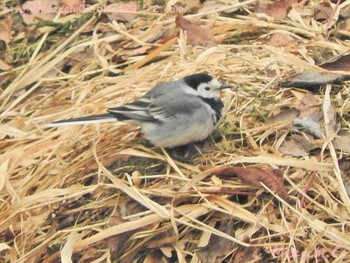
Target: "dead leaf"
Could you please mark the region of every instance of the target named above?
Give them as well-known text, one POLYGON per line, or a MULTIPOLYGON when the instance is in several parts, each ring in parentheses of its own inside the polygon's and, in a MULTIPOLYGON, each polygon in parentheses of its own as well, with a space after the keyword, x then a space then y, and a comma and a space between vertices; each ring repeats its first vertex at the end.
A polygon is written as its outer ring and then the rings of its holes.
POLYGON ((75 7, 80 5, 83 4, 84 0, 60 0, 60 2, 66 6, 71 7, 75 7))
POLYGON ((320 105, 319 101, 315 95, 314 95, 310 92, 306 92, 304 96, 302 97, 301 101, 301 105, 303 105, 303 107, 307 107, 318 106, 320 105))
POLYGON ((247 263, 245 262, 253 263, 257 263, 262 262, 262 255, 258 252, 260 252, 260 249, 255 247, 244 247, 240 246, 237 250, 234 256, 234 258, 232 262, 237 263, 247 263))
POLYGON ((107 16, 110 21, 117 21, 130 22, 134 21, 137 17, 137 4, 136 2, 120 3, 122 2, 118 3, 111 4, 107 6, 103 9, 103 13, 106 13, 107 16))
POLYGON ((299 110, 295 108, 289 108, 291 109, 286 109, 280 112, 275 115, 268 118, 267 123, 270 124, 276 123, 279 122, 291 121, 299 115, 299 110))
POLYGON ((343 54, 341 55, 336 57, 327 62, 320 65, 321 68, 326 69, 332 71, 349 71, 349 75, 350 73, 350 54, 343 54))
MULTIPOLYGON (((130 236, 134 231, 131 231, 110 237, 107 239, 106 239, 108 247, 111 251, 113 253, 114 253, 118 254, 121 250, 125 243, 129 238, 130 236)), ((109 222, 111 226, 117 225, 128 221, 121 218, 120 216, 115 215, 110 218, 109 222)))
MULTIPOLYGON (((340 22, 339 22, 338 26, 340 30, 346 31, 350 31, 350 19, 348 18, 344 20, 343 20, 340 22)), ((350 8, 350 5, 349 6, 350 8)))
MULTIPOLYGON (((338 132, 337 137, 334 138, 333 143, 334 148, 335 148, 338 150, 343 151, 349 153, 350 153, 350 134, 348 131, 342 130, 338 132)), ((350 171, 350 166, 349 169, 350 171)))
POLYGON ((307 71, 290 76, 279 84, 283 87, 290 87, 311 88, 316 87, 324 84, 341 82, 350 79, 350 54, 344 54, 322 64, 318 67, 332 71, 349 71, 349 74, 340 74, 333 72, 325 72, 307 71))
POLYGON ((263 183, 273 191, 280 195, 284 200, 288 200, 287 190, 284 185, 283 175, 281 170, 277 169, 265 168, 253 168, 233 167, 229 166, 215 167, 214 168, 207 166, 203 166, 199 168, 203 171, 209 169, 211 170, 211 174, 215 174, 217 176, 227 176, 231 177, 234 176, 238 176, 242 180, 247 183, 256 186, 261 187, 261 183, 263 183))
POLYGON ((155 251, 151 251, 147 254, 145 258, 142 262, 145 263, 165 263, 169 261, 162 255, 160 251, 156 250, 155 251))
POLYGON ((338 161, 339 168, 344 172, 348 173, 350 170, 350 159, 348 157, 344 157, 338 161))
MULTIPOLYGON (((349 174, 350 168, 350 161, 349 157, 344 157, 338 161, 339 168, 341 169, 342 173, 342 177, 345 188, 348 196, 350 197, 350 172, 349 174)), ((349 137, 349 134, 348 135, 349 137)))
POLYGON ((25 23, 29 25, 38 22, 37 18, 44 20, 52 20, 56 15, 59 5, 59 1, 57 0, 32 0, 34 1, 29 1, 25 2, 22 6, 22 10, 21 15, 24 22, 25 23))
POLYGON ((13 67, 2 60, 0 58, 0 70, 5 71, 7 71, 11 69, 13 67))
POLYGON ((323 112, 321 108, 321 103, 311 92, 307 92, 302 98, 299 105, 296 105, 296 108, 300 111, 299 118, 303 118, 304 117, 309 116, 314 120, 318 122, 319 121, 323 118, 323 112))
POLYGON ((197 45, 201 46, 210 47, 217 46, 217 42, 210 31, 209 30, 204 28, 192 21, 185 19, 182 15, 178 14, 175 20, 175 24, 179 27, 187 32, 187 36, 188 40, 191 44, 195 46, 197 45))
POLYGON ((315 148, 306 138, 302 136, 297 135, 292 138, 288 139, 288 140, 283 142, 279 149, 280 152, 284 154, 293 156, 298 157, 303 157, 308 155, 310 151, 311 150, 315 148))
MULTIPOLYGON (((63 4, 59 7, 59 11, 60 13, 66 15, 64 14, 78 13, 82 13, 82 12, 85 8, 84 0, 61 0, 59 1, 63 4)), ((58 12, 58 9, 57 10, 58 12)))
POLYGON ((283 87, 291 87, 306 88, 304 89, 310 88, 319 87, 318 86, 329 83, 335 83, 346 80, 350 79, 350 75, 343 75, 335 73, 315 72, 310 71, 306 71, 306 72, 296 74, 283 81, 283 82, 279 84, 283 87))
POLYGON ((273 18, 277 20, 283 20, 288 14, 292 5, 295 4, 299 3, 298 2, 297 0, 277 0, 267 6, 266 10, 266 14, 273 18))
MULTIPOLYGON (((218 258, 219 259, 227 255, 232 251, 235 244, 234 242, 230 241, 225 238, 216 235, 212 235, 208 243, 205 247, 199 249, 197 253, 198 256, 201 262, 206 263, 215 262, 219 262, 218 258)), ((231 236, 234 234, 234 226, 233 228, 234 221, 230 220, 220 222, 218 229, 220 231, 231 236)))
POLYGON ((297 45, 297 41, 294 40, 294 38, 287 34, 279 33, 274 33, 276 34, 272 34, 267 42, 267 44, 278 47, 290 47, 295 46, 297 45))
POLYGON ((329 20, 333 12, 333 9, 330 2, 328 1, 324 1, 314 6, 313 15, 314 19, 319 22, 323 22, 329 20))
POLYGON ((12 20, 11 16, 7 16, 7 17, 1 20, 0 21, 0 40, 5 41, 3 42, 9 43, 12 38, 12 34, 11 30, 13 21, 12 20))
POLYGON ((345 18, 350 18, 350 5, 348 5, 344 6, 342 9, 341 7, 340 13, 340 17, 345 18))

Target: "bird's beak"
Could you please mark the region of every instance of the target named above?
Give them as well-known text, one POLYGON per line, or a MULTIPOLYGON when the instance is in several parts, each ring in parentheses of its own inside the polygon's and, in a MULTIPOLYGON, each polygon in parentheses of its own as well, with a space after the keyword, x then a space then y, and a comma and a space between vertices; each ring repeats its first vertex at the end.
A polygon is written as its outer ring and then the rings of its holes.
POLYGON ((224 82, 223 82, 220 88, 220 90, 227 89, 231 88, 231 86, 224 82))

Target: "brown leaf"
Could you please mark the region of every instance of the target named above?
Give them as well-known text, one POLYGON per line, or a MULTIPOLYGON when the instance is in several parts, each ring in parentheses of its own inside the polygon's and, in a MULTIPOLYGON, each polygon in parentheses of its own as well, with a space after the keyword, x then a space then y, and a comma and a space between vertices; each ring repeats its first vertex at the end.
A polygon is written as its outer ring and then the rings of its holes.
POLYGON ((9 43, 12 37, 11 27, 13 22, 11 16, 7 16, 7 17, 1 20, 0 21, 0 40, 5 41, 3 42, 9 43))
POLYGON ((338 161, 339 168, 344 172, 347 173, 349 173, 350 169, 350 159, 348 157, 344 157, 338 161))
POLYGON ((319 99, 318 101, 317 97, 310 92, 306 92, 304 96, 303 96, 301 100, 301 104, 303 107, 303 108, 307 107, 318 106, 320 105, 319 99))
MULTIPOLYGON (((211 174, 214 174, 218 176, 227 176, 229 177, 234 176, 238 176, 242 180, 247 183, 256 186, 261 187, 261 183, 263 183, 273 191, 280 195, 284 200, 288 200, 287 190, 284 185, 283 175, 281 170, 277 169, 265 168, 249 168, 239 167, 224 166, 220 167, 216 167, 211 170, 211 174)), ((207 166, 203 166, 199 169, 204 170, 212 169, 207 166)))
POLYGON ((77 13, 82 12, 85 8, 84 0, 60 0, 60 1, 63 5, 62 4, 59 8, 60 13, 64 14, 77 13))
POLYGON ((314 11, 313 9, 314 14, 313 15, 315 20, 319 22, 323 22, 329 20, 333 12, 333 9, 330 2, 328 1, 324 1, 314 6, 314 11))
POLYGON ((333 72, 321 72, 307 71, 293 75, 289 77, 279 84, 283 87, 290 87, 311 88, 316 87, 325 84, 331 83, 335 83, 346 80, 350 80, 350 54, 344 54, 322 64, 318 67, 332 71, 349 71, 349 74, 341 74, 333 72))
POLYGON ((299 3, 298 2, 297 0, 277 0, 267 6, 266 10, 266 14, 272 17, 277 20, 283 20, 288 14, 292 5, 295 4, 299 3))
POLYGON ((2 60, 0 58, 0 70, 5 71, 9 70, 13 67, 2 60))
POLYGON ((52 20, 56 15, 58 8, 59 4, 59 0, 35 0, 31 1, 28 1, 23 4, 22 7, 23 12, 21 12, 22 20, 23 18, 24 23, 29 24, 33 24, 37 22, 36 18, 38 18, 44 20, 52 20))
POLYGON ((107 6, 103 9, 103 13, 106 13, 109 20, 112 21, 119 21, 130 22, 134 21, 137 17, 136 10, 137 12, 137 3, 135 2, 129 2, 127 3, 117 3, 111 4, 107 6))
POLYGON ((151 251, 148 253, 143 261, 143 263, 163 263, 168 262, 160 252, 161 251, 155 250, 157 251, 151 251))
MULTIPOLYGON (((107 242, 108 247, 111 251, 111 252, 116 254, 120 253, 120 252, 123 247, 125 243, 133 232, 134 231, 131 231, 110 237, 106 240, 107 242)), ((111 226, 117 225, 128 221, 123 219, 119 216, 115 215, 111 217, 109 221, 111 226)))
POLYGON ((342 55, 337 57, 327 62, 320 65, 320 67, 328 70, 335 71, 349 71, 349 75, 350 73, 350 54, 344 54, 342 55))
POLYGON ((350 76, 338 74, 336 73, 320 72, 307 71, 300 73, 299 73, 292 76, 280 83, 281 87, 293 87, 306 88, 304 89, 317 87, 324 84, 333 83, 339 82, 345 80, 350 79, 350 76))
POLYGON ((291 121, 298 116, 299 112, 299 110, 295 108, 289 108, 291 109, 286 109, 280 112, 275 115, 268 118, 267 123, 270 124, 285 121, 291 121))
POLYGON ((334 138, 333 142, 333 146, 338 150, 344 151, 345 152, 350 153, 350 135, 348 131, 342 130, 340 131, 339 131, 336 138, 334 138))
MULTIPOLYGON (((348 18, 346 19, 345 19, 339 22, 338 26, 339 28, 340 29, 344 31, 350 31, 350 19, 348 18)), ((349 6, 350 8, 350 5, 349 6)))
MULTIPOLYGON (((225 256, 229 254, 232 250, 235 245, 235 243, 224 238, 216 235, 212 235, 208 243, 205 247, 199 249, 197 253, 198 256, 201 262, 205 263, 208 262, 208 263, 213 262, 220 262, 217 259, 225 256)), ((231 236, 234 234, 234 226, 233 228, 234 221, 230 220, 226 220, 226 222, 224 221, 220 222, 220 225, 218 229, 222 232, 231 236)))
POLYGON ((289 35, 281 33, 276 33, 272 35, 271 36, 267 43, 273 46, 280 47, 290 47, 295 46, 297 45, 297 41, 295 41, 293 37, 289 35))
POLYGON ((204 28, 192 21, 185 19, 182 15, 178 14, 175 20, 175 24, 179 27, 187 32, 188 41, 193 45, 195 46, 197 45, 201 46, 210 47, 217 46, 217 42, 210 31, 204 28))
POLYGON ((339 167, 341 169, 342 173, 342 177, 345 188, 348 195, 350 197, 350 161, 349 157, 344 157, 338 161, 339 167))
POLYGON ((83 0, 60 0, 61 3, 67 6, 72 7, 78 6, 84 2, 83 0))
POLYGON ((307 92, 302 98, 299 104, 300 105, 296 105, 296 108, 300 111, 299 118, 303 118, 304 117, 309 116, 315 121, 320 121, 323 117, 323 113, 321 107, 321 103, 311 92, 307 92))
POLYGON ((234 256, 234 258, 232 262, 237 263, 243 263, 247 262, 254 263, 262 262, 262 256, 259 254, 257 253, 261 250, 259 248, 253 247, 242 247, 242 246, 238 248, 234 256))
POLYGON ((350 18, 350 5, 346 5, 345 7, 344 5, 342 9, 341 7, 340 13, 340 17, 345 18, 350 18))
POLYGON ((298 157, 302 157, 307 156, 312 149, 315 148, 305 137, 301 136, 294 136, 294 137, 286 141, 284 141, 279 149, 280 152, 287 155, 290 155, 298 157))

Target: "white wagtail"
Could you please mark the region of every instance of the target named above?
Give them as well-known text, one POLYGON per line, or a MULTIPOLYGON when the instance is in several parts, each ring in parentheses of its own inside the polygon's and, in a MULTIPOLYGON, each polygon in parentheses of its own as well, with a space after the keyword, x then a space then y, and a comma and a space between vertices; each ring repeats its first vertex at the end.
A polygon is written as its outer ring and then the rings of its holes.
POLYGON ((105 114, 95 115, 58 121, 49 124, 48 127, 52 127, 101 122, 118 121, 133 123, 140 126, 145 138, 156 146, 172 148, 190 143, 204 140, 215 130, 215 124, 222 118, 223 104, 220 98, 220 90, 230 87, 205 73, 200 73, 187 76, 181 79, 157 84, 156 86, 139 99, 126 105, 109 108, 105 114))

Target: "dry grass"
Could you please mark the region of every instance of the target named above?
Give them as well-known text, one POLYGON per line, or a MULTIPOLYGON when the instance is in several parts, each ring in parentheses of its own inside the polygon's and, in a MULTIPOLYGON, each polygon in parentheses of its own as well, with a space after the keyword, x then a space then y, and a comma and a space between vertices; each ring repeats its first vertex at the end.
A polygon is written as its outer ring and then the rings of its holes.
MULTIPOLYGON (((264 259, 282 262, 350 262, 349 214, 350 203, 345 191, 337 160, 348 155, 333 149, 331 142, 324 152, 317 151, 304 158, 284 157, 277 149, 290 130, 287 123, 268 124, 267 118, 303 95, 305 91, 279 88, 278 83, 286 73, 318 68, 310 63, 320 53, 334 56, 349 50, 349 42, 332 35, 327 40, 323 33, 324 23, 301 24, 290 19, 280 22, 269 21, 245 14, 227 18, 215 10, 194 17, 202 17, 202 23, 213 24, 214 36, 223 44, 211 48, 193 47, 186 43, 185 33, 163 45, 146 43, 161 31, 174 28, 174 16, 167 14, 155 14, 145 11, 129 24, 110 23, 86 9, 87 15, 76 14, 66 19, 72 23, 71 28, 56 32, 54 27, 38 26, 43 30, 34 42, 27 41, 33 52, 21 52, 21 42, 13 42, 7 52, 20 57, 12 70, 0 73, 2 87, 0 97, 0 201, 1 262, 72 262, 108 262, 109 258, 117 262, 200 262, 229 262, 247 247, 256 260, 264 259), (236 88, 223 94, 225 117, 218 128, 222 138, 199 147, 203 153, 190 164, 175 161, 163 150, 145 146, 136 127, 120 123, 45 129, 45 125, 52 121, 102 112, 108 107, 122 104, 137 98, 158 82, 179 78, 199 71, 206 71, 225 80, 236 88), (219 178, 200 171, 198 165, 222 165, 269 166, 283 170, 290 199, 288 203, 264 187, 257 189, 235 178, 219 178), (292 36, 299 44, 283 48, 272 46, 266 39, 274 32, 284 33, 292 36), (138 54, 137 49, 150 45, 155 49, 147 55, 138 54), (59 70, 69 62, 72 66, 68 74, 59 70), (141 35, 139 29, 146 29, 147 34, 141 35)), ((348 129, 349 86, 348 82, 333 87, 331 99, 342 119, 342 127, 348 129)), ((314 95, 323 100, 324 90, 320 89, 314 95)), ((236 5, 245 10, 252 1, 236 5)))

